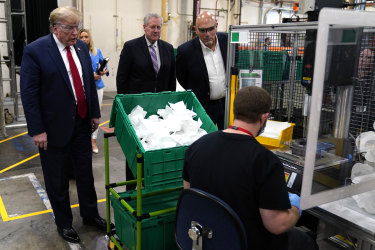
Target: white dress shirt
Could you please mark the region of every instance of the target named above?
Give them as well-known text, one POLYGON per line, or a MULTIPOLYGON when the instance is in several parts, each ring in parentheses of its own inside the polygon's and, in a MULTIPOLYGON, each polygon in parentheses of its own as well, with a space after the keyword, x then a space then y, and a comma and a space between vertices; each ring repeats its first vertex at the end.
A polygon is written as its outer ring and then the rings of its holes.
POLYGON ((226 93, 225 82, 225 69, 222 55, 220 49, 218 39, 216 36, 216 46, 214 51, 206 46, 204 44, 201 40, 199 40, 201 45, 202 50, 209 78, 210 92, 210 100, 217 100, 225 97, 226 93))
MULTIPOLYGON (((77 100, 74 86, 72 75, 70 68, 69 62, 67 56, 67 52, 64 45, 59 41, 57 37, 53 34, 54 39, 60 52, 61 56, 63 60, 69 76, 70 81, 75 99, 76 100, 77 100)), ((73 46, 70 46, 72 56, 79 72, 80 77, 81 79, 82 85, 84 85, 83 83, 82 72, 82 68, 80 62, 80 61, 73 46)), ((84 86, 83 89, 84 91, 84 86)))

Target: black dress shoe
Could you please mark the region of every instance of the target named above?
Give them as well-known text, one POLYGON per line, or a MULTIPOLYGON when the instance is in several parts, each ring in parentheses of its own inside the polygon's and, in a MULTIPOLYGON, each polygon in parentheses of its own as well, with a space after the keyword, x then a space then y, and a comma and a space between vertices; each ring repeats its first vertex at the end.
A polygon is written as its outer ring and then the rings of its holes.
POLYGON ((60 235, 67 241, 69 242, 76 243, 80 242, 80 238, 76 231, 72 228, 66 228, 62 229, 58 227, 57 226, 57 230, 60 235))
MULTIPOLYGON (((98 216, 99 217, 91 218, 83 218, 83 224, 96 227, 97 228, 101 230, 106 231, 107 229, 107 224, 106 220, 98 216)), ((115 227, 114 226, 111 222, 111 229, 115 227)))

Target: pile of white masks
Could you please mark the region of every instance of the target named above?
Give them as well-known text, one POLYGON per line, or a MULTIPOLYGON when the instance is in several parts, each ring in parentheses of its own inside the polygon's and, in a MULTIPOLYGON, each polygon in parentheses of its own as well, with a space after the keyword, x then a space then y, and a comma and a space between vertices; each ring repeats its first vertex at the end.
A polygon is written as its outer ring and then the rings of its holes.
POLYGON ((200 128, 202 124, 200 118, 193 120, 198 115, 191 110, 187 109, 183 101, 181 101, 174 104, 169 102, 164 109, 159 109, 156 114, 148 116, 146 120, 147 113, 141 106, 137 105, 128 116, 133 127, 145 151, 182 146, 188 146, 196 140, 207 133, 204 129, 200 128))

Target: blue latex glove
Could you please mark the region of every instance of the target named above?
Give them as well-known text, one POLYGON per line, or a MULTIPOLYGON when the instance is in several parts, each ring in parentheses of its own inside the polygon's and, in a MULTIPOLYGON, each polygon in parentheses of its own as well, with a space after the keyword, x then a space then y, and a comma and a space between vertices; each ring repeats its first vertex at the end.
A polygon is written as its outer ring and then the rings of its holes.
POLYGON ((302 210, 300 208, 300 198, 297 194, 291 193, 289 193, 289 198, 291 205, 296 207, 298 208, 300 212, 300 217, 302 213, 302 210))

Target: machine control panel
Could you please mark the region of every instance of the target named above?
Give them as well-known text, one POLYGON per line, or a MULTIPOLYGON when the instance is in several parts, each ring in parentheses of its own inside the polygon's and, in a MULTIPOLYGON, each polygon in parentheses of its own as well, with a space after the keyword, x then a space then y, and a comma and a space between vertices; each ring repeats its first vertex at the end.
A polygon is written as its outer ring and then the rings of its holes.
POLYGON ((292 193, 300 194, 301 190, 303 174, 303 167, 297 164, 285 159, 280 158, 281 161, 284 167, 284 170, 285 180, 287 184, 288 191, 292 193))

